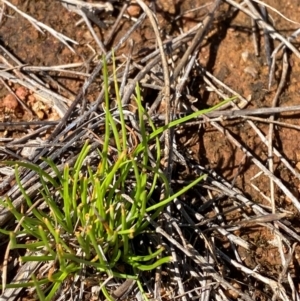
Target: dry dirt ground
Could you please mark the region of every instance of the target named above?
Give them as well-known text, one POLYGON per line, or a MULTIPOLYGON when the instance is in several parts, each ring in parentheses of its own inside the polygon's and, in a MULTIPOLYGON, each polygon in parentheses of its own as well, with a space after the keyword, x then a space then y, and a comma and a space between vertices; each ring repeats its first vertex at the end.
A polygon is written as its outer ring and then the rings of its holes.
MULTIPOLYGON (((88 75, 93 70, 95 59, 102 53, 84 22, 77 24, 81 17, 63 7, 58 1, 38 0, 11 0, 10 2, 23 12, 79 43, 74 45, 75 53, 47 32, 41 33, 15 11, 0 2, 3 10, 0 31, 0 51, 1 69, 17 74, 21 66, 54 66, 81 63, 77 68, 78 74, 58 71, 31 71, 48 83, 48 87, 70 101, 67 106, 74 100, 88 75), (19 62, 9 57, 8 53, 12 54, 19 62), (12 65, 9 71, 7 60, 12 65)), ((257 54, 254 48, 251 19, 242 12, 233 9, 225 0, 217 11, 213 22, 202 43, 197 59, 199 69, 195 67, 189 75, 188 94, 194 98, 181 100, 199 109, 206 108, 219 102, 221 98, 212 93, 203 78, 202 67, 233 90, 232 95, 220 85, 215 86, 230 97, 237 92, 249 101, 247 109, 271 107, 281 79, 283 55, 280 51, 276 58, 274 76, 268 88, 269 72, 263 30, 259 31, 257 54)), ((270 179, 246 156, 244 151, 208 122, 203 124, 188 125, 176 133, 177 148, 185 155, 190 154, 190 160, 217 174, 237 188, 249 199, 271 213, 270 179)), ((284 245, 282 255, 273 232, 277 229, 256 223, 255 227, 247 227, 236 230, 234 234, 251 244, 250 251, 238 245, 233 249, 228 239, 220 234, 215 235, 215 244, 225 253, 236 259, 243 266, 277 282, 282 275, 281 283, 285 287, 290 300, 299 300, 295 296, 300 294, 300 241, 281 230, 281 235, 288 240, 290 248, 294 245, 293 253, 284 245), (287 267, 282 266, 289 254, 292 256, 287 267), (295 292, 291 291, 289 281, 293 281, 295 292)), ((33 91, 9 79, 1 77, 0 88, 0 160, 24 158, 20 148, 6 148, 7 144, 30 133, 30 128, 14 124, 7 126, 9 122, 58 120, 63 117, 53 106, 42 99, 33 91)), ((189 30, 203 20, 210 8, 211 3, 206 0, 160 0, 152 2, 163 41, 189 30)), ((300 166, 300 126, 299 111, 277 114, 274 119, 282 124, 274 124, 273 145, 298 173, 300 166)), ((116 30, 108 41, 111 30, 125 2, 115 1, 112 12, 101 12, 97 17, 106 25, 101 28, 93 24, 95 32, 108 51, 119 42, 142 12, 137 5, 129 4, 116 30)), ((235 139, 266 167, 268 162, 268 148, 244 117, 220 122, 235 139)), ((138 62, 157 47, 155 34, 147 18, 129 37, 134 41, 133 49, 127 40, 116 53, 118 65, 125 61, 125 57, 131 55, 133 60, 138 62)), ((241 271, 238 267, 232 268, 218 257, 219 266, 224 266, 224 277, 240 291, 252 290, 252 300, 271 300, 272 292, 264 282, 241 271)), ((287 76, 276 106, 285 107, 298 105, 300 93, 300 58, 287 49, 287 76)), ((290 212, 283 224, 299 234, 299 212, 290 198, 275 184, 274 197, 277 213, 290 212)), ((215 210, 202 208, 201 213, 207 218, 213 218, 221 209, 224 221, 237 222, 243 220, 243 214, 253 214, 252 208, 231 211, 234 201, 228 198, 213 203, 215 210)), ((300 188, 299 176, 288 170, 278 157, 274 156, 274 174, 299 200, 300 188)), ((277 0, 263 1, 290 19, 299 22, 300 6, 298 0, 283 1, 277 0)), ((292 23, 268 8, 270 22, 279 33, 287 37, 299 28, 299 23, 292 23)), ((263 134, 268 135, 270 116, 261 115, 259 120, 251 119, 263 134)), ((90 88, 86 101, 93 102, 101 81, 96 79, 90 88)), ((187 202, 201 208, 203 195, 201 191, 197 196, 186 196, 187 202)), ((152 89, 145 89, 145 101, 150 107, 158 94, 152 89)), ((184 181, 188 179, 190 170, 176 165, 173 173, 180 172, 184 181)), ((230 300, 237 300, 237 295, 229 289, 224 292, 230 300)), ((156 110, 157 114, 164 114, 164 105, 160 104, 156 110)), ((271 40, 271 52, 278 45, 278 41, 271 40)), ((41 139, 45 139, 52 133, 50 128, 41 139)), ((292 42, 299 50, 299 38, 292 42)), ((7 175, 1 173, 0 180, 4 181, 7 175)), ((5 194, 10 187, 4 187, 1 193, 5 194)), ((173 58, 175 67, 180 58, 173 58)), ((182 104, 181 113, 187 107, 182 104)))

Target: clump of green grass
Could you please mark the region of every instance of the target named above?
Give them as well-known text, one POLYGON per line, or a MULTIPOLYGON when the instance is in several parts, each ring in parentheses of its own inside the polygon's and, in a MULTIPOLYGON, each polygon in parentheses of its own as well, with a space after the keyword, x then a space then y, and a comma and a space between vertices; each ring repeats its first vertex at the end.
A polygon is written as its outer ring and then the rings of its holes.
POLYGON ((147 246, 148 254, 137 255, 131 240, 150 228, 147 218, 155 219, 172 200, 182 194, 201 181, 203 177, 197 179, 189 185, 173 195, 166 177, 160 170, 161 151, 159 137, 163 131, 216 108, 198 112, 175 121, 164 127, 156 128, 146 114, 142 105, 142 99, 138 86, 136 90, 136 101, 140 134, 140 139, 136 145, 130 149, 127 142, 128 138, 132 133, 126 125, 116 79, 115 80, 116 101, 120 114, 117 122, 109 110, 110 105, 107 67, 104 61, 105 109, 106 107, 104 141, 103 148, 98 151, 99 161, 95 169, 85 164, 90 150, 89 141, 85 143, 73 167, 66 164, 62 173, 50 159, 44 159, 53 173, 46 172, 36 165, 22 162, 6 162, 16 165, 15 172, 16 180, 29 209, 26 213, 19 212, 13 205, 11 199, 1 200, 1 205, 9 208, 20 225, 14 231, 0 230, 10 238, 9 246, 10 250, 26 250, 20 258, 21 263, 30 262, 46 263, 51 267, 44 276, 37 273, 30 275, 31 279, 20 283, 8 283, 5 287, 35 287, 37 297, 41 300, 52 300, 63 283, 81 273, 83 269, 90 269, 95 274, 100 275, 98 281, 104 295, 108 300, 113 300, 103 283, 103 277, 137 278, 139 271, 150 271, 171 260, 170 256, 163 255, 164 249, 160 247, 154 250, 147 246), (21 183, 18 166, 33 170, 38 174, 41 185, 38 195, 46 206, 41 209, 32 201, 21 183), (153 195, 158 187, 164 187, 164 200, 153 202, 153 195), (110 143, 113 138, 116 146, 116 153, 114 157, 110 155, 110 143), (149 157, 149 146, 155 144, 155 153, 151 163, 149 157), (119 265, 127 267, 128 272, 120 272, 119 265))

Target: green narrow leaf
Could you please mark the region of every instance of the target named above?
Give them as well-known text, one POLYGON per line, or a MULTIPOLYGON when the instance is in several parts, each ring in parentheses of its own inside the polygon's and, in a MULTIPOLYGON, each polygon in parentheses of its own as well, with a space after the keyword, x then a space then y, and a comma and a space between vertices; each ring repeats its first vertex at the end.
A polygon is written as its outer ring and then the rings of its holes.
POLYGON ((172 258, 171 256, 169 256, 161 258, 152 264, 146 265, 141 264, 133 261, 130 261, 130 264, 134 267, 142 271, 150 271, 155 269, 165 263, 167 263, 171 262, 172 258))
POLYGON ((70 178, 70 169, 68 164, 66 164, 64 168, 63 183, 63 194, 64 210, 66 223, 68 231, 68 232, 72 232, 73 231, 72 227, 73 228, 72 222, 70 214, 71 214, 71 204, 72 204, 69 187, 70 183, 73 180, 71 179, 70 178))
POLYGON ((115 91, 117 103, 118 108, 119 112, 121 126, 122 136, 122 148, 120 148, 120 153, 127 148, 126 144, 127 138, 127 132, 126 128, 124 115, 123 113, 123 109, 120 96, 119 87, 117 79, 116 67, 115 62, 114 52, 112 52, 113 60, 112 58, 113 66, 113 71, 114 79, 115 91))
POLYGON ((107 166, 107 162, 108 158, 107 159, 109 145, 110 133, 110 119, 109 114, 110 116, 109 105, 109 96, 108 92, 109 88, 108 81, 108 76, 107 65, 105 57, 103 55, 103 80, 104 88, 105 108, 106 113, 105 116, 105 132, 103 148, 102 153, 102 161, 100 167, 99 173, 100 177, 104 177, 107 166))
POLYGON ((146 209, 146 212, 149 212, 158 208, 165 206, 173 200, 189 190, 194 186, 207 177, 207 175, 203 175, 189 184, 176 193, 172 195, 166 199, 146 209))
POLYGON ((149 139, 150 140, 156 137, 160 134, 167 130, 172 128, 178 125, 191 120, 200 116, 216 110, 220 107, 226 104, 235 99, 236 99, 236 97, 232 97, 232 98, 227 99, 214 106, 210 108, 198 111, 195 112, 189 115, 172 121, 168 124, 159 128, 155 131, 150 134, 149 139))
POLYGON ((37 165, 25 162, 19 161, 4 161, 3 163, 8 165, 15 166, 15 165, 24 167, 30 170, 34 171, 41 177, 43 177, 47 179, 55 188, 59 186, 58 184, 52 176, 42 169, 37 165))
MULTIPOLYGON (((79 177, 83 163, 90 149, 90 145, 88 145, 88 141, 86 141, 77 159, 73 169, 74 173, 72 173, 73 182, 72 189, 71 203, 72 205, 72 212, 75 213, 77 212, 77 190, 79 181, 79 177)), ((76 219, 75 215, 74 217, 73 216, 74 220, 76 219)))

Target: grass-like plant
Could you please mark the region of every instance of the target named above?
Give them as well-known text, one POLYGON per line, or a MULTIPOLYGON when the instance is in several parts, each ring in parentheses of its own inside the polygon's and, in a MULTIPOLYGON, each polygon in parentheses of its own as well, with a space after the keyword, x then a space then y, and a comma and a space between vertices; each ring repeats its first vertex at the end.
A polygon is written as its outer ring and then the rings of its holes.
POLYGON ((139 139, 126 124, 124 116, 116 78, 115 83, 116 101, 119 113, 119 121, 111 115, 107 66, 104 61, 105 109, 106 107, 104 142, 102 149, 98 149, 99 159, 98 166, 92 167, 86 163, 90 148, 89 142, 85 143, 73 167, 66 165, 61 173, 55 163, 44 158, 52 172, 47 172, 36 165, 22 162, 7 162, 7 164, 16 165, 15 174, 16 180, 29 209, 25 212, 19 212, 13 205, 10 199, 1 200, 1 205, 10 209, 15 218, 19 223, 18 228, 13 231, 1 230, 1 232, 9 236, 10 241, 9 246, 10 250, 24 250, 20 262, 37 262, 49 265, 48 273, 35 273, 29 276, 28 280, 20 283, 8 283, 5 287, 35 287, 37 297, 41 300, 52 300, 63 283, 71 278, 73 279, 85 269, 99 276, 99 284, 105 297, 109 300, 113 300, 103 283, 105 277, 137 278, 138 271, 150 271, 172 259, 168 256, 162 255, 163 247, 154 250, 146 246, 149 254, 137 255, 131 240, 150 228, 146 217, 157 218, 166 205, 201 181, 201 177, 171 196, 169 184, 164 174, 160 171, 161 151, 159 137, 166 129, 176 126, 199 115, 215 109, 224 103, 210 109, 198 112, 172 122, 167 126, 156 128, 147 115, 143 107, 139 87, 136 88, 136 102, 139 127, 139 139), (38 174, 41 185, 38 195, 44 205, 41 209, 31 199, 21 183, 18 166, 33 170, 38 174), (164 187, 164 200, 153 200, 153 193, 160 187, 164 187), (137 145, 129 146, 129 135, 135 135, 137 145), (150 163, 149 152, 150 144, 155 150, 154 159, 150 163), (116 149, 113 154, 109 145, 113 139, 116 149), (120 270, 120 266, 126 267, 126 272, 120 270))

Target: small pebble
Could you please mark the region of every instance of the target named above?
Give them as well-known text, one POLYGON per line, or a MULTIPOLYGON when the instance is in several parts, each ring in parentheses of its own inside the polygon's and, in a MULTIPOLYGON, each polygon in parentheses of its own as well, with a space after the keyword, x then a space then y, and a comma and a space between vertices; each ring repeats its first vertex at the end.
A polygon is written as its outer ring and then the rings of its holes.
POLYGON ((245 68, 244 71, 244 72, 249 74, 254 78, 256 78, 258 74, 258 72, 253 66, 249 66, 245 68))
POLYGON ((18 102, 15 96, 11 94, 8 94, 3 100, 3 105, 6 109, 10 111, 14 111, 17 107, 18 106, 18 102))
MULTIPOLYGON (((231 298, 235 300, 237 300, 239 296, 239 293, 233 290, 234 289, 230 289, 227 291, 227 295, 231 298)), ((241 287, 241 285, 239 283, 235 282, 231 285, 235 288, 239 291, 240 291, 241 287)))
POLYGON ((141 11, 141 7, 137 4, 136 5, 135 1, 132 1, 130 5, 129 5, 127 9, 127 14, 128 12, 129 16, 134 17, 138 17, 140 15, 141 11))
MULTIPOLYGON (((35 151, 36 151, 37 147, 30 147, 26 146, 26 143, 25 146, 23 148, 21 152, 21 156, 25 158, 28 158, 32 156, 35 151)), ((30 144, 37 143, 37 141, 35 140, 28 140, 29 145, 30 144)))
POLYGON ((23 87, 20 87, 16 89, 15 93, 19 99, 24 100, 25 100, 27 96, 29 93, 27 89, 23 87))
POLYGON ((243 51, 245 52, 242 52, 241 56, 243 61, 246 62, 247 62, 247 61, 249 57, 249 52, 247 51, 243 51))

